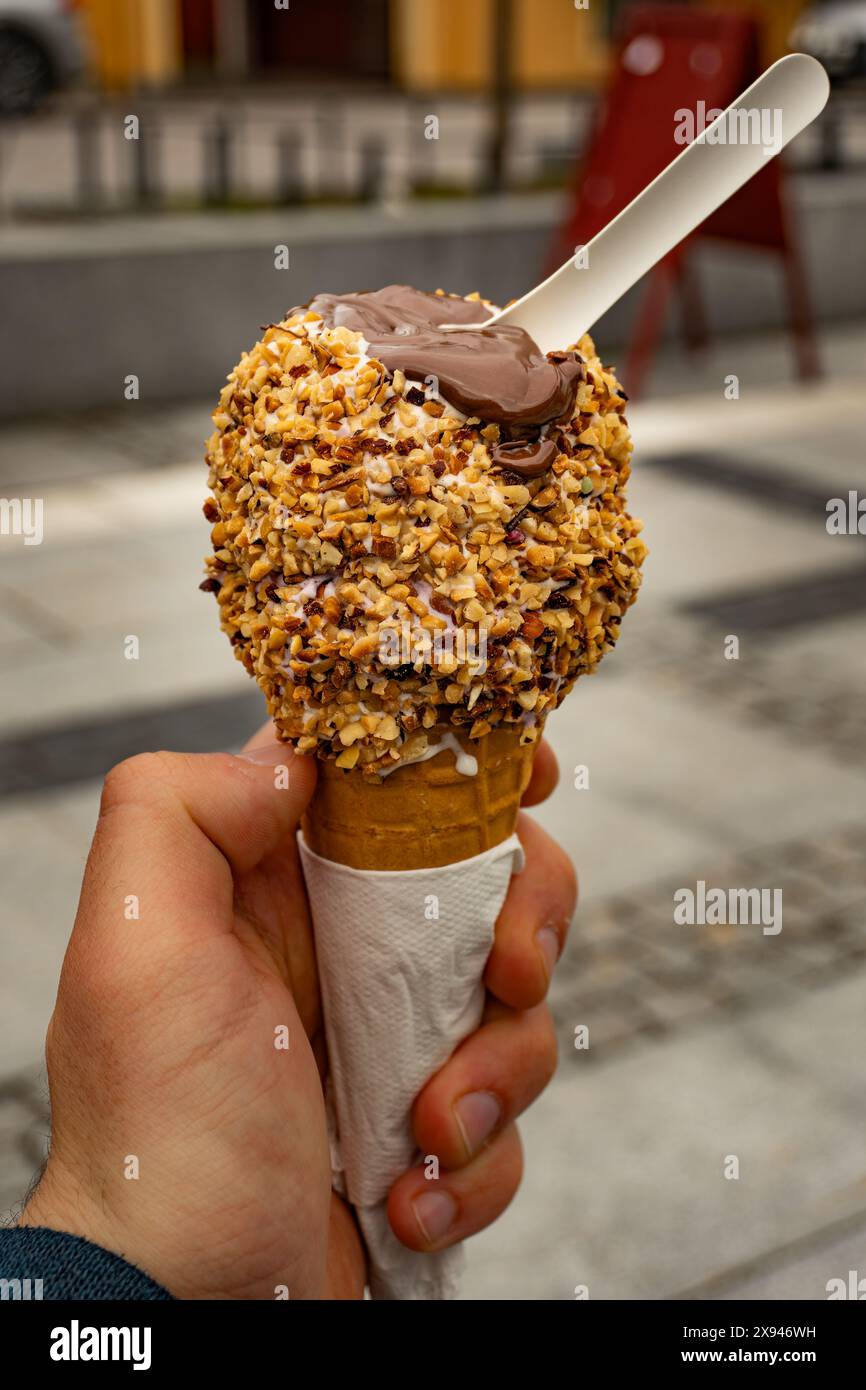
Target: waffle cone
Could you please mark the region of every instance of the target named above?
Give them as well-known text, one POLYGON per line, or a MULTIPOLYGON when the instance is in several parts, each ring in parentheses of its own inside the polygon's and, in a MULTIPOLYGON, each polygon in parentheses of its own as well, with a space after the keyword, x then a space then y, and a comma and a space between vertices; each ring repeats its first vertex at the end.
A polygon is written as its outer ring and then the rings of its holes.
POLYGON ((324 858, 356 868, 394 871, 438 867, 472 857, 506 840, 514 831, 520 799, 529 779, 535 744, 520 746, 520 728, 509 727, 495 730, 477 742, 460 741, 478 762, 477 776, 466 776, 457 771, 453 749, 446 749, 429 760, 399 767, 380 782, 371 780, 357 770, 343 771, 331 761, 319 762, 317 790, 302 823, 307 846, 324 858))

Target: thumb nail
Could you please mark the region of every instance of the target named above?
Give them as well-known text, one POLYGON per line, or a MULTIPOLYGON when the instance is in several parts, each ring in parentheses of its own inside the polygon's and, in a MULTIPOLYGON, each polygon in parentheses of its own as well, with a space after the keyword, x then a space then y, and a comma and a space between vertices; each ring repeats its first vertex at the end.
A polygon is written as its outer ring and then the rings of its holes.
POLYGON ((238 755, 241 759, 257 764, 266 766, 289 765, 293 756, 293 752, 289 744, 278 741, 272 741, 267 743, 243 750, 238 755))

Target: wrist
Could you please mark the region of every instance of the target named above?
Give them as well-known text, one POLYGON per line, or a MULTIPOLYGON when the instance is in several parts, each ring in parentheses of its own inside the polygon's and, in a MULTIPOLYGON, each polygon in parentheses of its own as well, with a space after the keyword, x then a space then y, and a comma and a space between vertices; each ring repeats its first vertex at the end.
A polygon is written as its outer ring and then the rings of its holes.
MULTIPOLYGON (((17 1225, 46 1228, 85 1239, 134 1266, 178 1300, 221 1299, 238 1300, 272 1298, 279 1279, 258 1270, 248 1278, 238 1276, 248 1263, 242 1244, 227 1258, 219 1241, 213 1251, 202 1245, 195 1232, 184 1237, 179 1234, 184 1224, 179 1211, 172 1216, 164 1200, 155 1205, 138 1193, 124 1194, 123 1210, 111 1209, 105 1189, 93 1193, 78 1177, 52 1158, 20 1217, 17 1225)), ((210 1229, 211 1238, 217 1235, 218 1223, 210 1229)))
POLYGON ((108 1211, 92 1198, 83 1185, 50 1160, 37 1186, 27 1201, 17 1223, 19 1227, 42 1228, 81 1238, 132 1265, 162 1287, 173 1293, 171 1274, 166 1261, 137 1240, 135 1231, 114 1219, 108 1211))
POLYGON ((73 1181, 54 1162, 49 1162, 36 1187, 30 1195, 18 1220, 18 1226, 47 1228, 82 1238, 120 1255, 118 1242, 113 1240, 104 1214, 98 1211, 80 1184, 73 1181))

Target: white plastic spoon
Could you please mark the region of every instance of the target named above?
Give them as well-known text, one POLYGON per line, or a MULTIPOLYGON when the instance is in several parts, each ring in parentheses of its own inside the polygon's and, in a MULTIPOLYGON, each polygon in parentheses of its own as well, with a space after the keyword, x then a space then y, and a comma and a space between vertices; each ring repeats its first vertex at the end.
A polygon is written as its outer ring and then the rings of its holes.
POLYGON ((581 269, 572 258, 538 286, 484 324, 509 323, 525 329, 545 353, 575 342, 639 279, 795 137, 823 110, 829 94, 829 80, 821 64, 808 55, 792 54, 776 62, 688 146, 642 192, 587 244, 581 269), (715 143, 720 134, 754 132, 748 114, 738 118, 736 112, 757 113, 758 132, 763 118, 773 136, 771 143, 715 143))

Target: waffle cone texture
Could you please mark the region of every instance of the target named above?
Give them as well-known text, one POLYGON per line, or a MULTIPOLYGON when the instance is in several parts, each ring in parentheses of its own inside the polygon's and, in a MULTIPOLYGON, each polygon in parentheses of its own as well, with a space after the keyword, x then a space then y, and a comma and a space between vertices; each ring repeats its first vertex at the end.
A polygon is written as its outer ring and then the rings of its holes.
POLYGON ((521 745, 519 730, 502 727, 480 740, 462 744, 479 762, 475 777, 458 773, 453 750, 449 748, 428 760, 400 767, 379 783, 355 770, 344 771, 330 761, 319 762, 317 790, 302 824, 307 846, 324 858, 356 869, 398 871, 439 867, 471 858, 505 841, 514 831, 521 797, 529 780, 536 743, 521 745))

